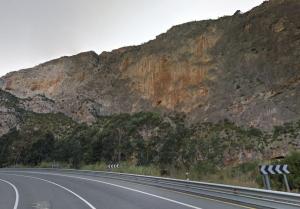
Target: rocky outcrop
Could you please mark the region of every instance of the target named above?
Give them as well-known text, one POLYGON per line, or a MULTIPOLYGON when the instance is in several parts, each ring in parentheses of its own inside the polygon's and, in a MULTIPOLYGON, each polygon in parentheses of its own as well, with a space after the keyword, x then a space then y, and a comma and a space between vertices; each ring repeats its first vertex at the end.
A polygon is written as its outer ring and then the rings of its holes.
POLYGON ((4 91, 0 90, 0 137, 4 134, 8 133, 11 129, 16 128, 20 121, 19 114, 16 108, 18 104, 18 99, 15 97, 4 91))
POLYGON ((15 128, 18 123, 18 118, 16 114, 15 113, 14 109, 9 109, 4 107, 0 107, 0 136, 1 136, 7 133, 13 128, 15 128))
POLYGON ((165 33, 160 35, 154 40, 139 46, 127 47, 98 55, 93 52, 86 52, 70 57, 63 57, 40 65, 33 68, 10 73, 3 77, 0 83, 1 88, 21 98, 26 98, 26 108, 33 111, 42 112, 62 112, 76 120, 91 123, 100 115, 107 115, 123 112, 154 111, 166 112, 175 111, 186 113, 188 122, 210 121, 215 122, 226 118, 240 125, 262 128, 267 130, 277 125, 300 118, 300 2, 296 0, 271 0, 244 14, 237 13, 233 16, 223 17, 217 20, 210 20, 188 23, 176 26, 165 33), (47 102, 37 96, 41 95, 47 102))
POLYGON ((46 113, 51 113, 56 111, 53 105, 53 102, 41 96, 35 96, 32 98, 21 99, 14 96, 4 91, 0 90, 0 137, 15 128, 18 129, 23 120, 23 114, 27 112, 46 113))

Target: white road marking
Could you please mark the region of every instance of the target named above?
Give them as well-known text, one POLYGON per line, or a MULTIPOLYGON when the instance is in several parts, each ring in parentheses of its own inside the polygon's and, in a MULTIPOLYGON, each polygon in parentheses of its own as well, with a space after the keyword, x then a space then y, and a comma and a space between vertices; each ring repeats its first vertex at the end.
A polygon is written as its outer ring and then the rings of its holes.
MULTIPOLYGON (((28 171, 22 173, 29 173, 46 175, 63 176, 61 177, 75 178, 88 181, 91 181, 108 185, 132 191, 143 194, 161 199, 167 201, 180 205, 190 208, 197 209, 202 209, 202 208, 188 204, 178 201, 164 197, 153 194, 146 192, 138 190, 123 186, 115 184, 102 181, 98 180, 81 177, 80 177, 69 175, 49 173, 43 172, 44 173, 38 172, 26 172, 28 171)), ((28 177, 40 179, 40 178, 35 177, 27 176, 28 177)), ((24 175, 21 175, 14 174, 12 175, 22 176, 24 175)), ((45 180, 43 181, 47 181, 49 180, 45 180)), ((53 183, 55 184, 56 183, 52 182, 53 183)))
POLYGON ((32 206, 33 208, 40 209, 50 209, 50 205, 49 202, 45 201, 41 201, 39 202, 33 203, 32 206))
POLYGON ((29 178, 36 179, 52 184, 61 188, 67 191, 75 196, 81 200, 86 204, 92 209, 96 209, 96 207, 95 207, 85 199, 76 193, 65 187, 54 182, 44 179, 36 177, 23 175, 15 174, 9 174, 11 175, 25 177, 29 178))
POLYGON ((4 182, 8 184, 14 189, 15 193, 16 196, 14 205, 13 209, 17 209, 18 208, 19 200, 19 194, 18 190, 16 186, 10 182, 2 179, 0 179, 0 181, 4 182))

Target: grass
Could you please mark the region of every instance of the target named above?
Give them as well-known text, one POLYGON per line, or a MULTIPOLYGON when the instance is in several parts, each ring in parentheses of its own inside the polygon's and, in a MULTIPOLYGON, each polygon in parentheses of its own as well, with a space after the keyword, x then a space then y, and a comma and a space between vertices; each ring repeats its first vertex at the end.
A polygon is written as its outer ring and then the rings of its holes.
POLYGON ((223 169, 219 172, 214 174, 210 174, 203 176, 199 179, 199 178, 195 180, 197 180, 207 182, 225 184, 239 186, 251 187, 256 188, 260 188, 260 186, 257 182, 256 177, 258 176, 253 176, 251 172, 243 173, 238 174, 240 175, 233 176, 232 173, 234 168, 227 168, 223 169))
POLYGON ((131 165, 128 163, 122 163, 120 167, 118 168, 108 169, 107 165, 104 163, 98 163, 94 164, 84 165, 80 167, 81 170, 85 170, 102 171, 111 171, 125 173, 138 174, 143 175, 160 176, 160 174, 159 169, 155 166, 135 166, 131 165))

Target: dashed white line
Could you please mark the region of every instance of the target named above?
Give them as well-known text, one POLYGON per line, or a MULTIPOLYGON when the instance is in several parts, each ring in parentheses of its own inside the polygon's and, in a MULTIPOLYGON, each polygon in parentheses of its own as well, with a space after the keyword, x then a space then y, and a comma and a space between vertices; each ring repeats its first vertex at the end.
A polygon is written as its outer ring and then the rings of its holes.
POLYGON ((17 209, 18 208, 19 200, 19 194, 18 190, 16 186, 10 182, 2 179, 0 179, 0 181, 4 182, 8 184, 14 189, 15 193, 16 196, 14 205, 13 209, 17 209))
MULTIPOLYGON (((24 175, 14 174, 9 174, 11 175, 24 177, 29 178, 40 180, 54 185, 59 187, 67 191, 75 196, 81 200, 92 209, 96 209, 96 207, 95 207, 89 202, 85 199, 76 193, 65 187, 61 185, 51 181, 44 179, 36 177, 24 175)), ((14 209, 16 209, 15 207, 14 209)))
MULTIPOLYGON (((61 176, 70 178, 74 178, 83 180, 96 182, 112 186, 124 189, 135 192, 143 194, 157 198, 174 203, 180 205, 190 208, 197 209, 202 209, 202 208, 192 205, 188 204, 178 201, 164 197, 153 194, 146 192, 138 190, 123 186, 115 184, 102 181, 94 179, 92 179, 81 177, 69 175, 49 173, 43 172, 44 173, 38 172, 25 172, 23 173, 28 173, 48 175, 61 176)), ((31 177, 34 178, 38 178, 36 177, 31 177)), ((16 175, 18 174, 13 174, 16 175)), ((19 175, 22 176, 24 175, 19 175)), ((44 180, 47 181, 49 180, 44 180)), ((55 184, 54 181, 53 183, 55 184)))

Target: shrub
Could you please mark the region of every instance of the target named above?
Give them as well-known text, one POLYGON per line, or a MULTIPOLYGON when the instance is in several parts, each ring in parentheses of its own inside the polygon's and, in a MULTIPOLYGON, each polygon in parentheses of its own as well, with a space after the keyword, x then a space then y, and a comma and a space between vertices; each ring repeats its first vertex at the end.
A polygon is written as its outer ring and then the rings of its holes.
POLYGON ((290 172, 292 173, 288 175, 288 177, 289 183, 291 187, 291 189, 298 191, 300 191, 300 152, 295 151, 288 155, 282 162, 282 164, 288 164, 290 172))

